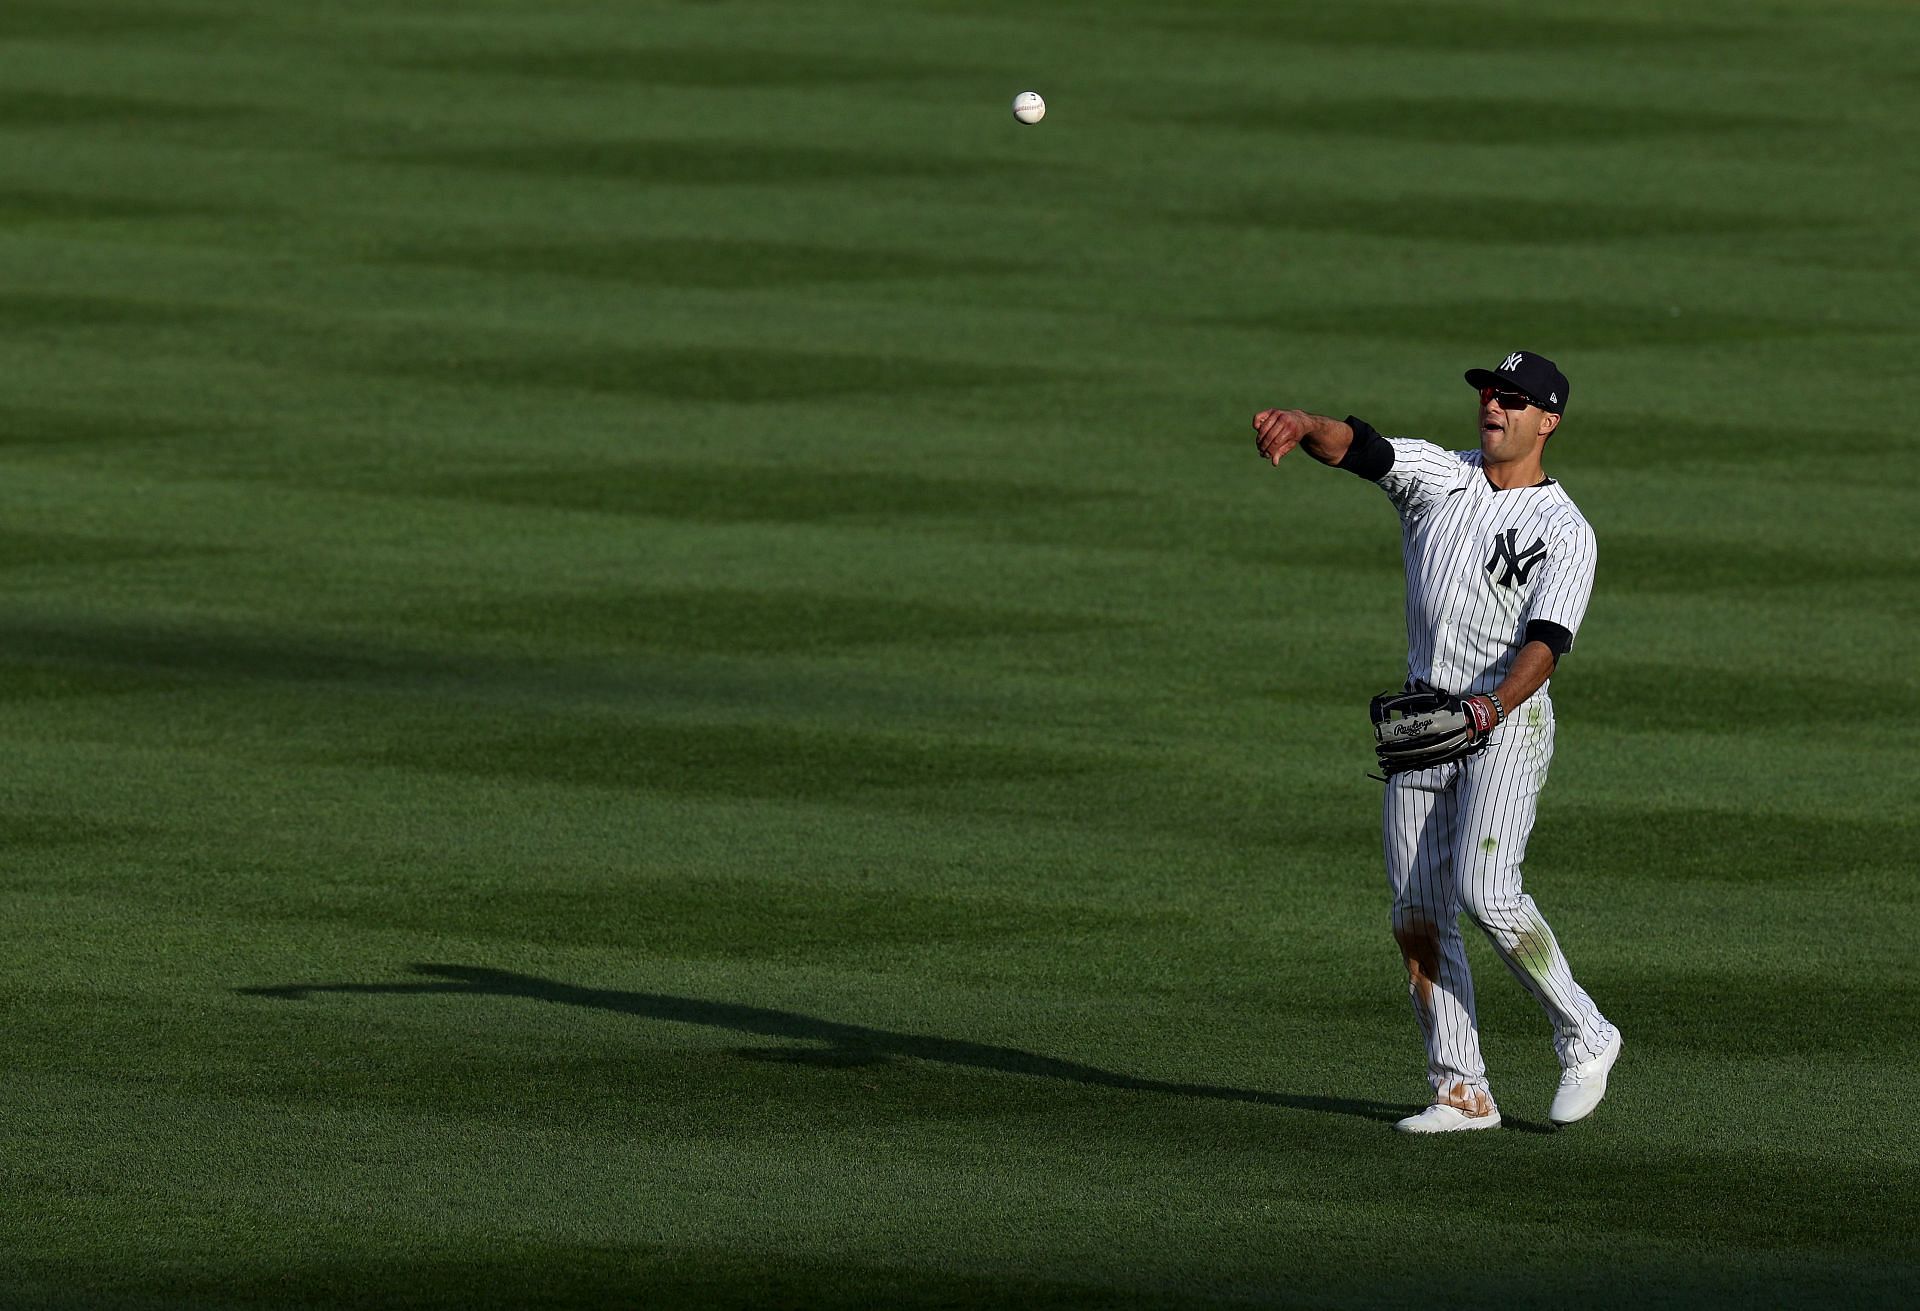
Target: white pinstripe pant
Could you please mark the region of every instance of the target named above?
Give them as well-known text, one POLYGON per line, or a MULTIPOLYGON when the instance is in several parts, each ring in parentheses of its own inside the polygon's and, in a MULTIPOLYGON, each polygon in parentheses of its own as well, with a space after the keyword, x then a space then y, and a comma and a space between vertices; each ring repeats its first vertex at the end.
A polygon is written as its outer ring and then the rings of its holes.
POLYGON ((1393 901, 1392 926, 1408 966, 1410 995, 1427 1047, 1429 1077, 1438 1100, 1481 1114, 1491 1103, 1478 1037, 1473 986, 1458 920, 1462 911, 1481 928, 1504 963, 1539 1002, 1553 1025, 1555 1050, 1563 1067, 1589 1059, 1605 1045, 1612 1027, 1575 979, 1548 925, 1521 887, 1521 866, 1552 753, 1554 725, 1551 703, 1542 692, 1521 706, 1485 751, 1456 764, 1397 775, 1387 785, 1384 806, 1384 848, 1393 901))

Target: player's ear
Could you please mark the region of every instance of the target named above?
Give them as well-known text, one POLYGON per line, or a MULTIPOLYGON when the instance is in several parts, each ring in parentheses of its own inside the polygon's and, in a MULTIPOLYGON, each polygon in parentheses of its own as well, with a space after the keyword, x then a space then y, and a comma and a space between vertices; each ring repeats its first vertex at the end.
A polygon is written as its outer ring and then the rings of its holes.
POLYGON ((1552 412, 1543 412, 1540 428, 1540 434, 1543 441, 1557 428, 1562 416, 1552 412))

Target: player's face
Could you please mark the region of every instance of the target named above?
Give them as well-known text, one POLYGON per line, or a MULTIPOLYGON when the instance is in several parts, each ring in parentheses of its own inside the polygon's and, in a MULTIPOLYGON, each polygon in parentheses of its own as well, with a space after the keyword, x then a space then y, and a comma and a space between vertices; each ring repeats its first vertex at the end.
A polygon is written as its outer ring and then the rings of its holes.
POLYGON ((1532 403, 1521 393, 1491 388, 1482 388, 1479 408, 1481 448, 1486 459, 1499 462, 1522 458, 1536 450, 1543 438, 1542 429, 1547 413, 1532 403))

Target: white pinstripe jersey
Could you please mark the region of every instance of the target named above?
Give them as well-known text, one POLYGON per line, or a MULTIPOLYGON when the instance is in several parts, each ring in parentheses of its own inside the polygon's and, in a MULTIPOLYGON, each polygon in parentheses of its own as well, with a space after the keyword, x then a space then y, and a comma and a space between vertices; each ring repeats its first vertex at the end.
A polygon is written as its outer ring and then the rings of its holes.
POLYGON ((1403 526, 1409 676, 1455 694, 1470 695, 1496 689, 1520 649, 1528 622, 1546 620, 1576 634, 1591 595, 1597 555, 1593 531, 1558 482, 1501 491, 1483 475, 1479 450, 1453 452, 1423 441, 1393 437, 1394 466, 1379 482, 1399 512, 1403 526))

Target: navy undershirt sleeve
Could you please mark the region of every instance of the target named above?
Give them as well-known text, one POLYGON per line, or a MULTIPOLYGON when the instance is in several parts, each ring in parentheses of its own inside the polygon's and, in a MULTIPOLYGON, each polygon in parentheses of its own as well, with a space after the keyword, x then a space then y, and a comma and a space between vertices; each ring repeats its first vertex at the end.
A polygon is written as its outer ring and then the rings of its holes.
POLYGON ((1353 431, 1353 441, 1337 467, 1377 483, 1391 471, 1394 461, 1394 449, 1389 441, 1363 420, 1349 414, 1345 421, 1353 431))
POLYGON ((1557 658, 1565 655, 1571 648, 1574 636, 1564 626, 1545 620, 1530 620, 1524 629, 1523 644, 1538 641, 1547 646, 1557 658))

